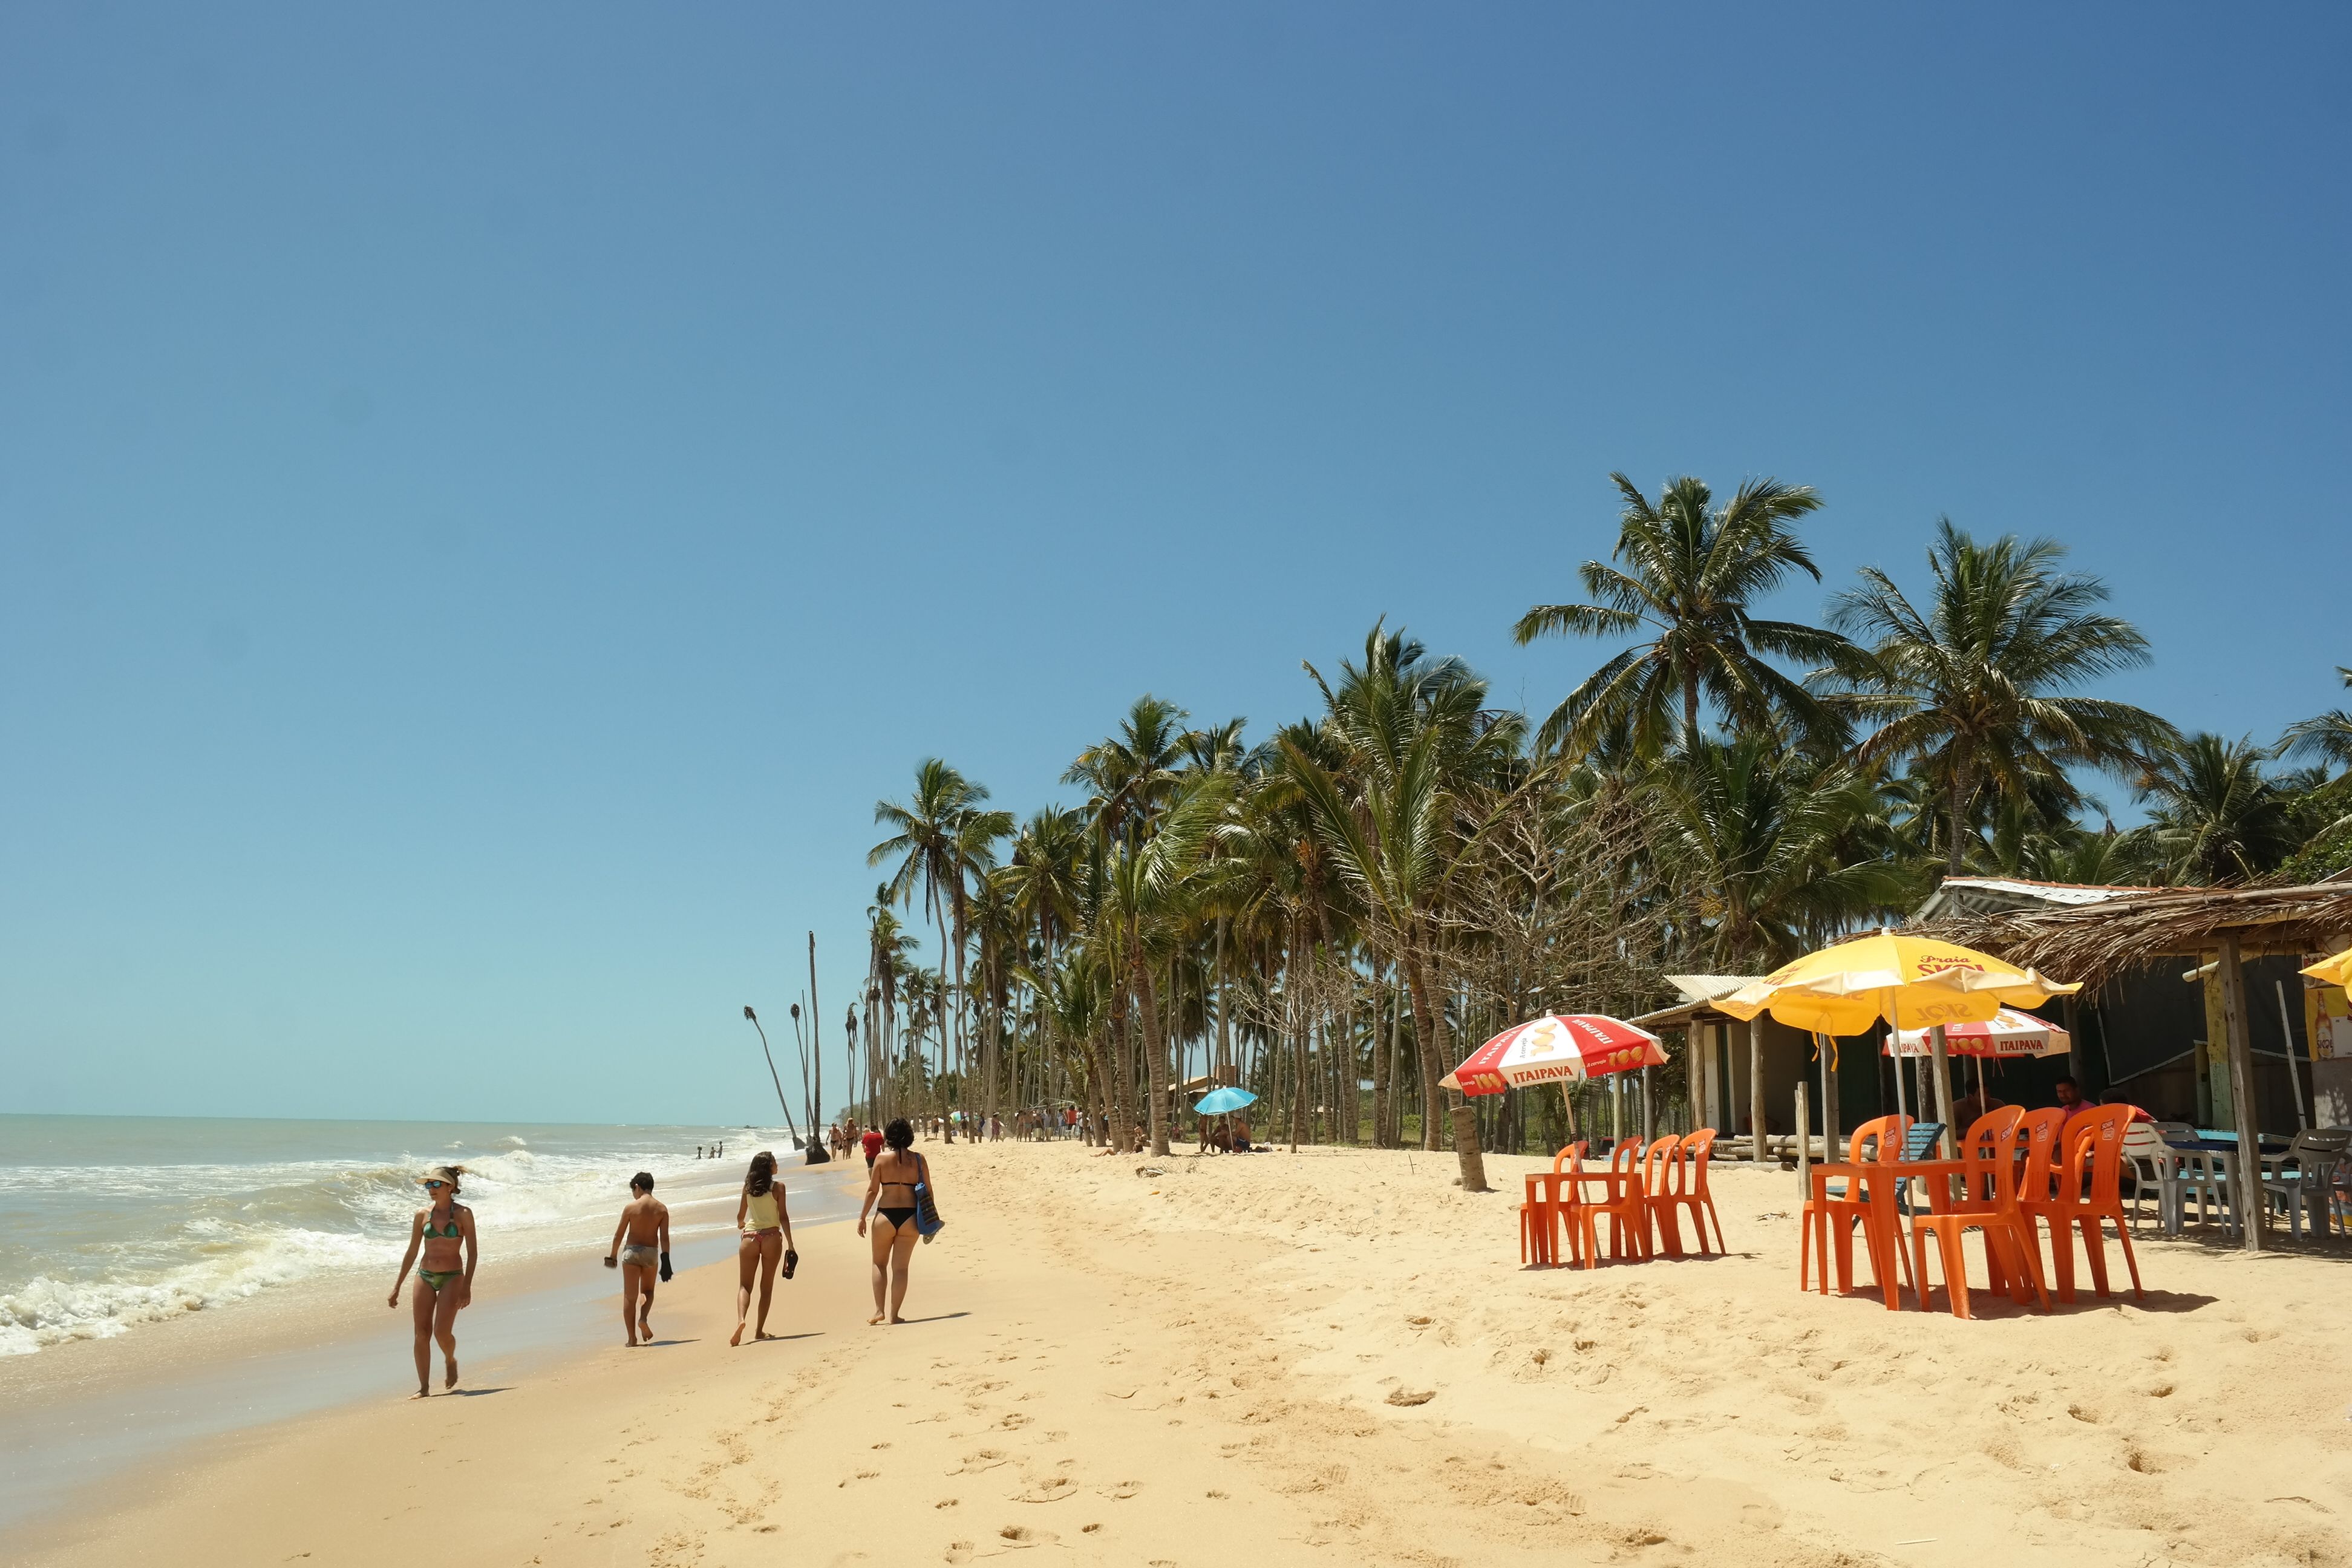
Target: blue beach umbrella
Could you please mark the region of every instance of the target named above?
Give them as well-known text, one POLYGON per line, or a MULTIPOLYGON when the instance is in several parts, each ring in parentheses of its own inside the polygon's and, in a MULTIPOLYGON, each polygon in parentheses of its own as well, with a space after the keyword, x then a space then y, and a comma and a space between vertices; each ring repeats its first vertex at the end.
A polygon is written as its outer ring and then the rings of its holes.
POLYGON ((1231 1087, 1223 1087, 1211 1091, 1195 1103, 1194 1110, 1201 1114, 1219 1114, 1239 1110, 1254 1102, 1257 1097, 1252 1092, 1231 1087))

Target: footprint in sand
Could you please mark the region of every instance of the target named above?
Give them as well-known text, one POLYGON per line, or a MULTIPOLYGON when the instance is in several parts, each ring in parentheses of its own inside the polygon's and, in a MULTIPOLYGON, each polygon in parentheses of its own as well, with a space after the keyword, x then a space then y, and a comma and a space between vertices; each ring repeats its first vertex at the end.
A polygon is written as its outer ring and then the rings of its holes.
POLYGON ((1024 1525, 1006 1525, 998 1531, 999 1538, 1014 1547, 1025 1548, 1056 1543, 1058 1537, 1054 1531, 1038 1530, 1024 1525))

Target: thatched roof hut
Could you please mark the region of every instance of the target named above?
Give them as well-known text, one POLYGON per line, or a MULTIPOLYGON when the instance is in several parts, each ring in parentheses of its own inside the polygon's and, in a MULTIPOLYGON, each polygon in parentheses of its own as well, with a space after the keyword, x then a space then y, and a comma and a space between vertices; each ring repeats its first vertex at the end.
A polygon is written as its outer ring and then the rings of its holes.
MULTIPOLYGON (((2259 1149, 2253 1040, 2256 1016, 2243 965, 2264 956, 2297 961, 2352 945, 2352 879, 2297 886, 2227 889, 2059 889, 1987 879, 1953 879, 1922 910, 1914 928, 2084 985, 2087 992, 2147 974, 2154 965, 2189 960, 2189 978, 2204 978, 2213 999, 2209 1044, 2227 1048, 2227 1098, 2241 1152, 2259 1149)), ((2236 1184, 2247 1247, 2259 1251, 2263 1228, 2250 1210, 2261 1198, 2252 1182, 2236 1184)), ((2286 1067, 2289 1087, 2301 1093, 2291 1058, 2286 1067)), ((2313 1071, 2315 1110, 2322 1086, 2313 1071)), ((2282 1037, 2291 1036, 2289 1020, 2280 1018, 2282 1037)))
POLYGON ((2331 952, 2352 942, 2352 879, 2299 886, 2233 889, 2100 889, 2096 901, 2042 901, 1974 910, 1930 902, 1913 927, 2095 989, 2112 978, 2161 957, 2205 957, 2218 952, 2225 936, 2235 936, 2241 958, 2331 952))

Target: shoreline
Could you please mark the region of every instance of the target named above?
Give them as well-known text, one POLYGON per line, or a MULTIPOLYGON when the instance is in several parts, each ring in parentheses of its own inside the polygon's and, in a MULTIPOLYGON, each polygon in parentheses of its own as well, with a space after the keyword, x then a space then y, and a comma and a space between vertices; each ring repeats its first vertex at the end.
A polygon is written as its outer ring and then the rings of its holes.
POLYGON ((869 1331, 863 1247, 849 1226, 812 1226, 800 1279, 780 1289, 782 1338, 730 1352, 732 1285, 723 1265, 679 1278, 658 1313, 667 1343, 652 1352, 583 1345, 457 1401, 369 1400, 151 1460, 14 1541, 28 1562, 70 1568, 162 1553, 188 1567, 299 1559, 389 1566, 457 1540, 488 1563, 740 1568, 808 1556, 961 1563, 1046 1546, 1084 1563, 1591 1563, 1732 1558, 1768 1568, 1973 1567, 1990 1544, 2021 1565, 2342 1563, 2340 1517, 2352 1507, 2352 1440, 2335 1425, 2352 1360, 2321 1311, 2341 1266, 2326 1254, 2245 1256, 2195 1241, 2138 1243, 2148 1298, 2084 1299, 2048 1316, 1979 1294, 1976 1321, 1795 1290, 1794 1179, 1778 1171, 1715 1173, 1728 1254, 1574 1271, 1519 1268, 1510 1209, 1527 1158, 1490 1156, 1497 1193, 1465 1194, 1418 1154, 1324 1149, 1245 1159, 1103 1157, 1074 1145, 1009 1143, 929 1150, 949 1231, 918 1254, 908 1325, 869 1331))
MULTIPOLYGON (((382 1387, 408 1394, 410 1321, 405 1293, 397 1310, 384 1306, 389 1271, 352 1271, 312 1278, 209 1310, 193 1311, 108 1338, 71 1341, 0 1362, 0 1394, 13 1417, 0 1431, 0 1528, 35 1527, 131 1467, 173 1460, 192 1447, 237 1439, 317 1414, 372 1403, 382 1387)), ((485 1258, 484 1290, 458 1319, 461 1374, 468 1381, 543 1365, 595 1343, 605 1319, 617 1319, 617 1274, 603 1268, 599 1243, 485 1258)), ((788 1171, 795 1230, 830 1226, 855 1214, 843 1166, 788 1171)), ((733 1268, 735 1232, 708 1225, 694 1235, 673 1233, 674 1281, 656 1296, 656 1319, 669 1293, 693 1275, 733 1268)), ((702 1198, 677 1206, 716 1209, 721 1200, 702 1198)))

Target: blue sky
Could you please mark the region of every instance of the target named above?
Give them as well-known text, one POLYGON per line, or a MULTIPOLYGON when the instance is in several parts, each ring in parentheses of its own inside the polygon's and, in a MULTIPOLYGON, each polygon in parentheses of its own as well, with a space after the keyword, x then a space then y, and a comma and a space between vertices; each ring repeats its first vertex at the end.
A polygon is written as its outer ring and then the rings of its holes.
POLYGON ((1509 646, 1508 624, 1612 538, 1609 471, 1811 482, 1829 501, 1809 530, 1833 587, 1871 562, 1916 584, 1931 521, 2060 536, 2155 640, 2157 663, 2106 688, 2192 727, 2259 736, 2340 700, 2347 368, 2347 13, 2340 7, 1396 7, 1350 5, 700 7, 13 6, 0 34, 0 1110, 741 1121, 769 1094, 740 1005, 782 1017, 816 930, 825 1011, 836 1020, 857 975, 872 805, 936 751, 1024 813, 1141 691, 1263 727, 1306 710, 1301 659, 1342 658, 1384 614, 1541 711, 1607 650, 1509 646))

